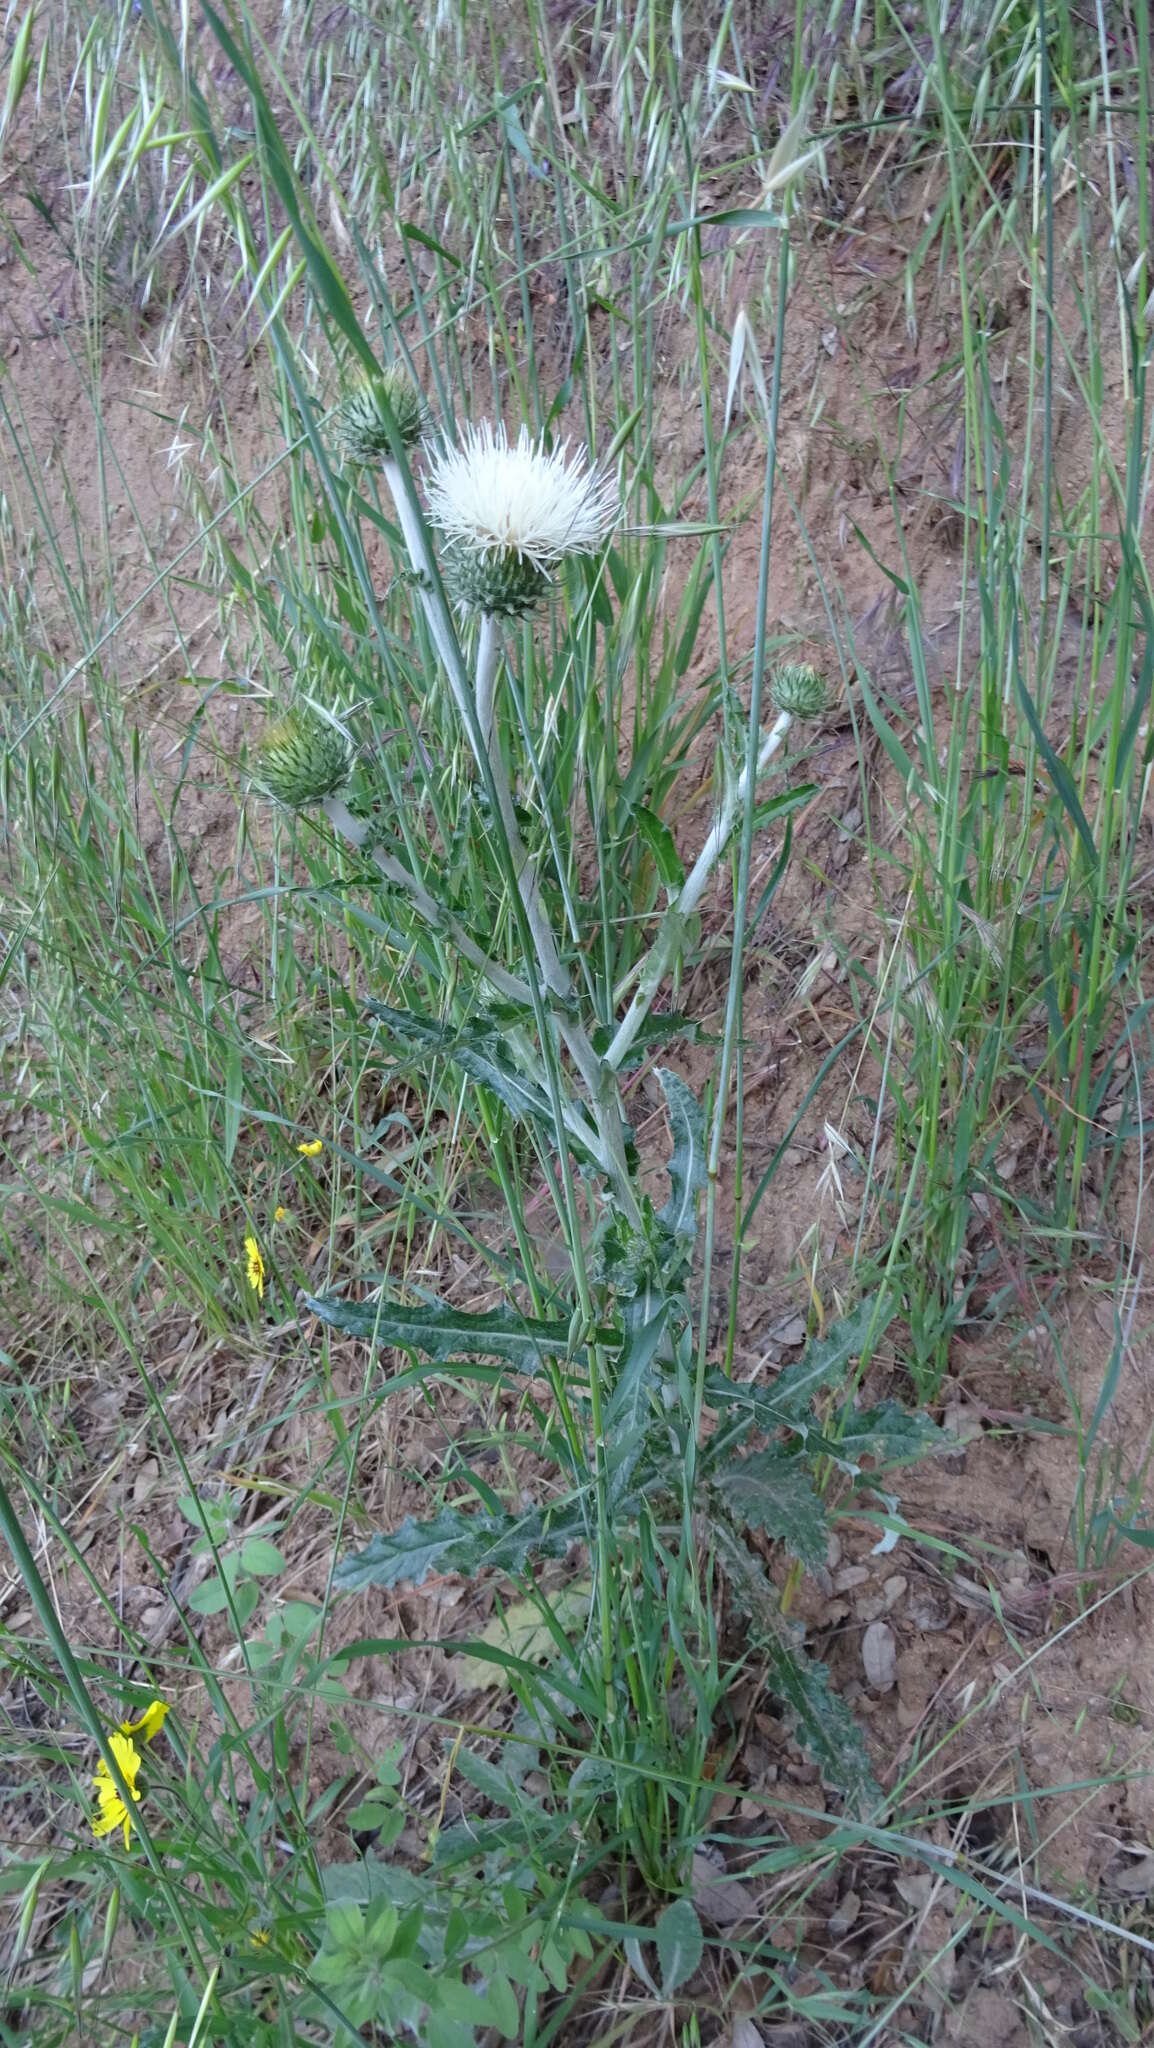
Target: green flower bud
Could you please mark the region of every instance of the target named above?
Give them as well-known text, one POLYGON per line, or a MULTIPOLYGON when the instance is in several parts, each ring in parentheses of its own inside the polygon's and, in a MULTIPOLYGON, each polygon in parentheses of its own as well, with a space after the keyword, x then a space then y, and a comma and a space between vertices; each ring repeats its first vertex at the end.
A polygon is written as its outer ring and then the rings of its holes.
POLYGON ((459 607, 493 615, 518 617, 532 612, 550 588, 550 578, 545 570, 515 550, 477 550, 465 544, 456 544, 445 548, 441 564, 446 590, 459 607))
POLYGON ((800 718, 817 718, 825 710, 828 700, 825 682, 816 669, 810 664, 786 664, 774 672, 771 681, 773 699, 779 711, 800 718))
POLYGON ((403 368, 395 366, 363 379, 344 400, 337 411, 337 430, 346 460, 368 466, 390 459, 393 453, 386 424, 386 406, 391 413, 396 430, 406 448, 414 445, 426 429, 428 414, 423 395, 403 368))
POLYGON ((322 801, 347 785, 353 769, 353 749, 345 733, 305 705, 268 723, 260 740, 254 782, 265 794, 292 810, 302 810, 322 801))

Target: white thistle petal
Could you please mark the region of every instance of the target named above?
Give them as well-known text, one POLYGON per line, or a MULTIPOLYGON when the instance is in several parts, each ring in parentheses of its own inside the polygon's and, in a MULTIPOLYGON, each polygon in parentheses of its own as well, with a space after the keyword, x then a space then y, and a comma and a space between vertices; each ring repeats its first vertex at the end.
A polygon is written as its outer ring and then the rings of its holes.
POLYGON ((522 427, 515 444, 510 445, 503 424, 494 430, 488 421, 466 428, 461 448, 440 448, 430 459, 427 500, 430 517, 448 541, 485 554, 515 555, 548 575, 567 554, 595 552, 611 529, 619 509, 615 481, 593 468, 583 447, 569 455, 567 441, 549 452, 522 427))

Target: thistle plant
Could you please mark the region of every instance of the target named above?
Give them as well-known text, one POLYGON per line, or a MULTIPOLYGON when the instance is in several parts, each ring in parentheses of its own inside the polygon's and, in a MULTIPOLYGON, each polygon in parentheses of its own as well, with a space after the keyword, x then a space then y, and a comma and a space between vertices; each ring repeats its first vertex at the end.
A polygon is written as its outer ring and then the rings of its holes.
MULTIPOLYGON (((532 626, 570 559, 603 550, 620 515, 616 484, 585 453, 482 424, 427 450, 423 509, 407 461, 420 409, 393 375, 346 400, 339 427, 346 451, 359 462, 375 455, 406 546, 413 591, 486 800, 486 819, 519 941, 520 961, 502 964, 443 896, 431 870, 416 872, 407 840, 391 838, 382 815, 347 799, 355 752, 345 728, 314 703, 271 723, 259 747, 254 785, 290 809, 316 809, 476 978, 476 994, 456 1027, 369 1002, 370 1013, 400 1047, 450 1058, 553 1151, 546 1175, 573 1266, 572 1318, 511 1310, 472 1315, 454 1306, 312 1297, 308 1306, 336 1329, 435 1359, 498 1356, 508 1369, 544 1372, 552 1388, 570 1493, 547 1512, 444 1509, 429 1522, 408 1521, 337 1565, 335 1583, 346 1590, 488 1565, 517 1576, 532 1556, 562 1555, 574 1540, 589 1544, 596 1578, 589 1644, 572 1647, 619 1815, 643 1870, 657 1881, 681 1870, 705 1794, 674 1801, 652 1784, 703 1770, 711 1718, 703 1707, 691 1745, 663 1706, 679 1661, 702 1702, 725 1691, 708 1595, 694 1560, 700 1515, 716 1528, 737 1603, 780 1672, 801 1733, 835 1778, 862 1796, 870 1780, 850 1723, 829 1698, 819 1666, 801 1665, 771 1617, 774 1599, 739 1539, 745 1521, 776 1530, 804 1563, 824 1555, 824 1505, 784 1446, 738 1458, 750 1430, 813 1429, 808 1399, 879 1335, 893 1309, 880 1295, 828 1336, 827 1356, 769 1409, 741 1400, 723 1375, 694 1373, 690 1282, 697 1202, 707 1178, 703 1110, 679 1075, 658 1067, 674 1136, 669 1199, 659 1211, 646 1191, 620 1088, 708 889, 796 721, 821 715, 826 689, 812 666, 786 665, 769 679, 777 717, 743 761, 732 763, 700 854, 667 903, 638 965, 608 993, 612 1018, 596 1014, 566 937, 550 919, 551 891, 524 839, 507 760, 519 758, 516 731, 502 732, 502 686, 511 675, 507 625, 532 626), (637 1661, 639 1571, 650 1617, 667 1612, 666 1583, 690 1590, 676 1657, 654 1637, 652 1670, 637 1661), (680 1504, 682 1537, 676 1562, 652 1517, 659 1500, 680 1504), (591 1243, 573 1172, 583 1173, 595 1206, 591 1243), (703 1423, 705 1404, 723 1417, 712 1434, 703 1423)), ((867 1447, 877 1459, 914 1455, 924 1437, 873 1418, 867 1447)), ((521 795, 549 815, 538 747, 525 746, 521 795)), ((542 1694, 537 1713, 556 1727, 557 1695, 542 1694)))

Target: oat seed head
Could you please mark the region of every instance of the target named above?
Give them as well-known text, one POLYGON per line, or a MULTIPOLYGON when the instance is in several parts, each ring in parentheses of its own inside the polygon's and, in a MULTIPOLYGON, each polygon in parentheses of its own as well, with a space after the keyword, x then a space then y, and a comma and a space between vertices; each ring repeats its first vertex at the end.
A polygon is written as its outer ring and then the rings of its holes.
POLYGON ((488 557, 515 558, 547 577, 567 554, 594 553, 611 529, 619 506, 615 482, 590 464, 586 450, 563 443, 548 453, 524 426, 511 446, 503 425, 466 426, 461 447, 439 449, 430 459, 427 496, 430 517, 452 549, 488 557))

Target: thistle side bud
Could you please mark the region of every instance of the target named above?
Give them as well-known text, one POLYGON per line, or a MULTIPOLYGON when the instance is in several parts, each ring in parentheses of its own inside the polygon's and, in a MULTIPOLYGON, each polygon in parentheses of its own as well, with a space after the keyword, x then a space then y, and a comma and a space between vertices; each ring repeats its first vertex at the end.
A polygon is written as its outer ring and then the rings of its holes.
POLYGON ((808 664, 786 664, 772 674, 771 683, 772 696, 778 711, 799 718, 811 719, 820 716, 827 706, 828 696, 824 680, 815 668, 808 664))
POLYGON ((287 808, 298 811, 320 803, 344 787, 352 774, 354 756, 351 744, 344 732, 305 706, 270 722, 260 738, 254 786, 287 808))
POLYGON ((346 460, 366 466, 391 459, 393 451, 386 422, 389 413, 404 447, 411 447, 420 439, 428 424, 428 411, 423 395, 404 369, 394 366, 363 379, 345 398, 337 410, 336 427, 346 460))

